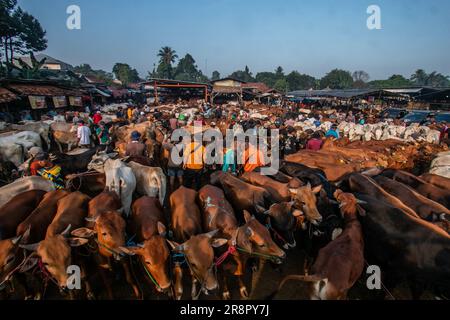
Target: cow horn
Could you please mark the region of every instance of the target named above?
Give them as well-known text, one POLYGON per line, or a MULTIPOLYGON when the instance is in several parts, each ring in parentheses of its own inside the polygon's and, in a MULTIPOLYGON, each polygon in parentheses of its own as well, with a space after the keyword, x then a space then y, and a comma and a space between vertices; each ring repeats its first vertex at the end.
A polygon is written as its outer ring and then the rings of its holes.
POLYGON ((329 203, 337 205, 339 204, 337 201, 330 199, 329 198, 329 203))
POLYGON ((211 231, 205 234, 207 236, 210 238, 211 238, 216 235, 219 230, 217 229, 212 231, 211 231))
POLYGON ((85 217, 85 220, 89 222, 96 222, 97 216, 93 217, 85 217))
POLYGON ((11 239, 11 242, 15 245, 17 245, 21 239, 22 237, 22 235, 19 235, 11 239))
POLYGON ((358 204, 367 204, 367 202, 359 199, 356 200, 358 204))
POLYGON ((442 221, 447 221, 446 214, 447 213, 442 213, 439 215, 439 219, 442 221))
POLYGON ((61 235, 66 236, 69 232, 72 226, 70 223, 66 228, 61 234, 61 235))

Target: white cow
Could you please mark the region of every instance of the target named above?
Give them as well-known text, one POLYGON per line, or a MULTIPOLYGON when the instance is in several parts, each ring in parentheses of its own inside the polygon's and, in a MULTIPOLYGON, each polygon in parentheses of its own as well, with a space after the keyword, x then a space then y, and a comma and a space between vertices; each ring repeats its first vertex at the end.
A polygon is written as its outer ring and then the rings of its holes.
POLYGON ((22 131, 24 132, 13 133, 15 134, 0 137, 0 157, 4 159, 13 162, 16 166, 20 166, 24 161, 26 154, 30 148, 35 147, 42 147, 41 138, 39 134, 35 132, 29 131, 22 131))
POLYGON ((163 207, 166 192, 166 188, 167 184, 166 177, 163 171, 160 167, 150 167, 139 164, 132 161, 127 164, 132 169, 135 176, 137 185, 136 190, 139 194, 154 197, 158 196, 161 204, 163 207))
POLYGON ((29 121, 25 121, 24 124, 12 124, 11 127, 12 129, 22 131, 32 131, 38 133, 46 143, 48 148, 50 148, 50 140, 49 136, 50 126, 48 123, 42 122, 29 121))
POLYGON ((15 196, 24 192, 31 190, 41 190, 49 192, 55 190, 55 188, 52 182, 43 178, 39 176, 28 176, 30 177, 25 177, 18 179, 11 183, 7 185, 0 188, 0 207, 2 206, 10 200, 15 196))
POLYGON ((136 178, 131 168, 127 166, 120 159, 114 160, 111 159, 111 154, 101 153, 94 156, 88 166, 89 171, 92 169, 105 174, 106 178, 106 188, 117 193, 121 200, 124 212, 126 216, 130 215, 131 206, 133 193, 136 188, 136 178))

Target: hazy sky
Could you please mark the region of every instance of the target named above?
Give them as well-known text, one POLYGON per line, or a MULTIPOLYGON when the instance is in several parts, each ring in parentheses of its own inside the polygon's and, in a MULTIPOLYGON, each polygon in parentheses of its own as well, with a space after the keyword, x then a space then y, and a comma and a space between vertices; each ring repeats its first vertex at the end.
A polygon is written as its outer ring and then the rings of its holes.
POLYGON ((156 54, 161 46, 171 46, 181 58, 186 52, 192 54, 201 70, 210 76, 213 70, 218 70, 224 76, 247 65, 254 74, 261 71, 272 71, 280 64, 287 73, 294 70, 320 77, 333 68, 368 71, 372 79, 383 79, 397 72, 408 77, 417 69, 422 68, 429 72, 436 70, 450 76, 450 1, 445 0, 265 0, 65 0, 19 0, 19 6, 37 17, 47 32, 48 48, 45 53, 71 64, 89 63, 93 67, 110 71, 115 62, 125 62, 138 70, 141 77, 145 77, 157 61, 156 54), (382 30, 369 30, 366 25, 367 7, 376 3, 381 9, 382 30), (68 30, 66 26, 67 17, 66 8, 73 3, 81 8, 81 30, 68 30))

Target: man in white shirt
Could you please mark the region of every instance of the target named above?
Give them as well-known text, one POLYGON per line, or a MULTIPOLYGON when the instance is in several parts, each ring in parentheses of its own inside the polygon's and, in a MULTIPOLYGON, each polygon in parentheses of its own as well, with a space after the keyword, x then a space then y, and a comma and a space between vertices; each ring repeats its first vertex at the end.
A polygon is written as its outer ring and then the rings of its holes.
POLYGON ((90 128, 84 125, 84 121, 82 120, 79 121, 79 126, 77 130, 77 137, 79 142, 79 146, 81 147, 85 147, 89 148, 90 146, 90 137, 91 133, 90 128))

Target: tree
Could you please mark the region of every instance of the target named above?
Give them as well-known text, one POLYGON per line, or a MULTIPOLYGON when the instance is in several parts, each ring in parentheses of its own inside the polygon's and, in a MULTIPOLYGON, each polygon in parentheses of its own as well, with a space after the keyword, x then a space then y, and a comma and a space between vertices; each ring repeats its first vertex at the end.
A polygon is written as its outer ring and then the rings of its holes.
POLYGON ((94 77, 104 82, 108 85, 111 85, 113 81, 113 74, 110 73, 103 70, 93 70, 89 64, 82 64, 74 67, 73 72, 81 74, 85 76, 89 76, 94 77))
POLYGON ((277 80, 275 73, 271 72, 258 72, 256 76, 256 80, 257 82, 261 82, 267 85, 269 87, 273 89, 277 80))
POLYGON ((321 80, 320 84, 322 88, 326 88, 328 87, 332 89, 347 89, 352 87, 353 81, 352 74, 351 76, 350 72, 338 69, 335 69, 330 72, 324 77, 321 80))
POLYGON ((436 73, 438 72, 434 71, 432 73, 428 75, 426 83, 426 85, 433 87, 446 87, 450 86, 450 84, 449 77, 447 76, 442 75, 441 73, 436 73))
POLYGON ((243 71, 241 70, 236 71, 232 73, 229 77, 237 79, 244 82, 251 82, 255 81, 255 80, 252 75, 252 74, 249 69, 248 66, 245 66, 245 68, 243 71))
POLYGON ((411 75, 410 79, 414 84, 419 86, 426 85, 428 78, 428 76, 426 72, 422 69, 418 69, 413 75, 411 75))
POLYGON ((23 11, 20 7, 17 7, 17 0, 0 0, 0 34, 1 48, 3 51, 2 56, 6 62, 12 64, 14 60, 14 54, 17 52, 23 54, 42 51, 47 48, 47 41, 45 38, 46 33, 43 29, 38 20, 28 13, 23 11))
POLYGON ((207 77, 202 74, 202 73, 195 64, 195 60, 190 54, 186 54, 183 58, 179 60, 178 64, 175 70, 175 80, 185 81, 204 82, 208 81, 207 77))
POLYGON ((127 64, 120 63, 116 63, 113 68, 113 72, 116 78, 121 81, 124 86, 128 85, 130 83, 138 82, 139 80, 138 72, 134 69, 133 69, 127 64))
POLYGON ((45 64, 46 58, 41 59, 43 60, 38 61, 35 57, 33 53, 30 53, 30 56, 31 66, 26 63, 26 62, 19 58, 20 59, 14 58, 18 62, 19 66, 17 66, 9 62, 6 63, 10 70, 14 69, 19 71, 22 78, 27 79, 39 79, 41 75, 40 72, 43 65, 45 64))
POLYGON ((288 84, 286 80, 286 79, 282 78, 284 79, 278 79, 275 84, 274 87, 274 89, 279 90, 277 91, 283 92, 283 93, 288 91, 288 84))
POLYGON ((289 90, 307 90, 313 88, 315 88, 316 84, 316 79, 313 77, 305 74, 301 74, 297 71, 293 71, 287 75, 286 78, 287 83, 289 88, 289 90))
POLYGON ((354 71, 352 76, 354 81, 358 81, 367 82, 370 78, 369 74, 366 72, 362 70, 354 71))
POLYGON ((281 79, 284 78, 284 72, 282 67, 280 66, 279 65, 275 71, 275 75, 277 79, 281 79))
POLYGON ((167 46, 165 46, 160 49, 157 56, 160 57, 159 66, 158 64, 157 72, 158 76, 163 78, 172 79, 173 77, 173 69, 172 65, 177 60, 178 56, 175 51, 171 48, 167 46))
POLYGON ((411 81, 400 75, 393 74, 389 79, 385 80, 377 80, 369 82, 369 86, 372 87, 379 88, 400 87, 407 87, 412 85, 411 81))
POLYGON ((212 75, 211 80, 214 80, 212 81, 220 79, 220 73, 217 71, 213 71, 212 75))

